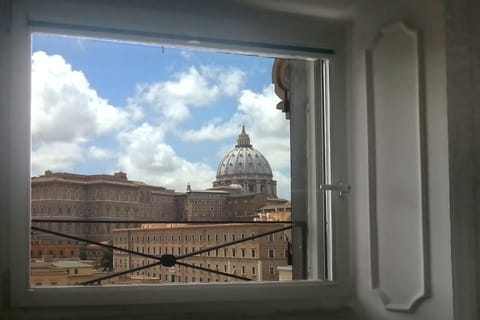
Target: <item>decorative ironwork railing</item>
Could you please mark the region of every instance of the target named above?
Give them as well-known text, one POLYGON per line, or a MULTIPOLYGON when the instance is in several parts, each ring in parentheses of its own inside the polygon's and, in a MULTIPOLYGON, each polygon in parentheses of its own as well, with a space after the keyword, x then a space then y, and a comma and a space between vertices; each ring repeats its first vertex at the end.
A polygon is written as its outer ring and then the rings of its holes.
MULTIPOLYGON (((247 224, 286 224, 285 227, 280 228, 257 234, 233 241, 227 242, 181 255, 165 254, 158 256, 136 251, 75 236, 31 225, 31 230, 61 237, 81 242, 97 245, 101 247, 140 256, 149 259, 156 260, 156 262, 117 272, 77 284, 82 285, 100 285, 102 281, 139 271, 157 266, 172 267, 176 265, 199 270, 233 278, 246 281, 252 281, 253 279, 196 265, 180 261, 180 260, 241 243, 270 235, 292 229, 294 226, 301 225, 290 221, 187 221, 175 222, 169 221, 147 220, 107 220, 103 219, 95 220, 61 219, 43 219, 33 218, 31 223, 109 223, 132 224, 146 224, 151 223, 160 224, 162 223, 173 224, 177 223, 182 224, 220 224, 225 225, 238 223, 247 224)), ((291 249, 289 243, 287 247, 288 252, 286 257, 289 263, 291 263, 291 249)))

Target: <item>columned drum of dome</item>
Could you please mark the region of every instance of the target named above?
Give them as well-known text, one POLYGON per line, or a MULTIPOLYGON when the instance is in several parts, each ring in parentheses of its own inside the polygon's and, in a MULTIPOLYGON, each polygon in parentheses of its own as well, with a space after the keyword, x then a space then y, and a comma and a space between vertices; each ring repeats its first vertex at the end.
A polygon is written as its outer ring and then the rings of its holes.
POLYGON ((272 171, 269 163, 262 153, 252 146, 249 135, 245 131, 243 126, 242 131, 238 137, 236 146, 226 154, 220 163, 217 170, 216 181, 213 182, 213 187, 221 187, 240 186, 243 193, 258 193, 265 194, 271 197, 277 197, 276 182, 273 178, 272 171))

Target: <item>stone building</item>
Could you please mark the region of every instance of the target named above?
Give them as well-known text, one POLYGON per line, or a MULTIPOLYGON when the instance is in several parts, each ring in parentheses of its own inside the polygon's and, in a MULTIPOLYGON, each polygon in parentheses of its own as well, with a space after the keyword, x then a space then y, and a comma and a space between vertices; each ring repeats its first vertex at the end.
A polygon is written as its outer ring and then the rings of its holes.
MULTIPOLYGON (((111 275, 111 272, 98 270, 93 261, 85 260, 72 260, 50 261, 42 259, 33 259, 31 262, 31 270, 30 274, 31 278, 31 285, 35 287, 40 286, 67 286, 76 285, 102 277, 111 275)), ((141 283, 134 279, 120 279, 117 277, 113 277, 102 281, 103 284, 135 284, 141 283)), ((147 280, 140 282, 143 283, 153 283, 147 280)))
POLYGON ((80 248, 76 245, 44 245, 38 240, 32 240, 31 245, 31 258, 40 258, 48 260, 55 259, 68 259, 73 258, 78 259, 80 256, 80 248))
POLYGON ((91 280, 99 275, 91 264, 79 261, 57 261, 51 262, 34 260, 31 264, 31 282, 33 286, 54 286, 73 285, 85 281, 91 280))
MULTIPOLYGON (((283 223, 264 224, 234 223, 234 224, 197 225, 185 224, 160 224, 144 225, 140 228, 117 229, 112 232, 114 246, 138 252, 159 256, 164 254, 181 255, 267 232, 284 227, 283 223)), ((237 275, 254 280, 273 281, 279 280, 277 267, 287 265, 288 257, 288 239, 286 231, 243 242, 183 259, 180 261, 202 267, 237 275)), ((132 273, 128 276, 140 276, 156 279, 160 282, 216 282, 243 281, 226 276, 177 265, 172 267, 155 266, 132 273)), ((159 261, 132 254, 114 250, 113 259, 114 272, 119 272, 153 263, 159 261)))
POLYGON ((218 190, 198 190, 192 191, 191 189, 187 189, 185 200, 184 219, 187 221, 221 220, 228 220, 231 218, 231 214, 227 207, 227 198, 230 194, 226 191, 218 190))
MULTIPOLYGON (((188 190, 185 196, 185 202, 184 221, 247 221, 251 221, 258 216, 256 212, 258 208, 275 203, 277 199, 268 198, 265 194, 249 192, 251 193, 236 192, 230 193, 233 189, 213 188, 205 190, 188 190)), ((287 201, 282 199, 282 203, 287 201)))
MULTIPOLYGON (((45 219, 45 222, 35 223, 34 225, 48 229, 96 241, 104 241, 110 239, 111 229, 130 226, 139 226, 134 222, 141 220, 177 221, 183 219, 183 213, 178 209, 183 207, 178 203, 183 201, 183 195, 162 187, 148 185, 141 182, 128 180, 126 173, 118 172, 113 175, 84 175, 68 173, 53 173, 47 170, 44 175, 32 178, 31 209, 32 218, 45 219), (99 220, 124 221, 132 221, 132 223, 115 223, 95 222, 99 220), (73 220, 85 222, 61 222, 61 220, 73 220)), ((34 236, 45 244, 52 243, 62 245, 76 244, 75 241, 35 232, 34 236)))
POLYGON ((258 216, 253 220, 258 221, 291 221, 291 201, 287 201, 282 203, 269 204, 259 208, 256 211, 258 216))
POLYGON ((271 199, 264 194, 260 193, 243 193, 239 194, 234 194, 229 196, 227 200, 227 206, 231 216, 235 221, 253 221, 256 216, 257 216, 256 211, 257 209, 270 203, 271 199))

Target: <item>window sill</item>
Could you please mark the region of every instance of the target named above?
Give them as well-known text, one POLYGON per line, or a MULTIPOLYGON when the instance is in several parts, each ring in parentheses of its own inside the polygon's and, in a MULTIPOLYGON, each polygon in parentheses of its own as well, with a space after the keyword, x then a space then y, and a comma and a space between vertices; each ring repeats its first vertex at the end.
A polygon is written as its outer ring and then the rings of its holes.
POLYGON ((34 288, 26 290, 13 290, 12 303, 13 307, 38 307, 93 306, 114 306, 153 305, 169 308, 174 308, 180 304, 187 303, 192 305, 209 305, 216 308, 225 303, 243 303, 237 306, 243 308, 243 304, 256 304, 261 303, 262 307, 279 307, 283 301, 288 301, 287 306, 296 306, 304 308, 314 308, 323 305, 328 308, 346 306, 348 299, 348 291, 345 287, 334 282, 305 280, 307 281, 246 283, 233 283, 183 284, 166 285, 114 286, 88 287, 56 287, 34 288))

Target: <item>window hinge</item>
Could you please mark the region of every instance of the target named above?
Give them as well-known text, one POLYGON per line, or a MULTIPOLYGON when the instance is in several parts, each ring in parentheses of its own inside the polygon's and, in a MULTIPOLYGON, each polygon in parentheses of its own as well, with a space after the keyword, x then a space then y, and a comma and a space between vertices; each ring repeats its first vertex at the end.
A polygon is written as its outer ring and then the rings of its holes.
POLYGON ((334 191, 338 192, 339 197, 342 198, 345 194, 350 192, 351 188, 351 186, 343 182, 339 182, 336 184, 324 184, 320 185, 320 190, 325 191, 334 191))

